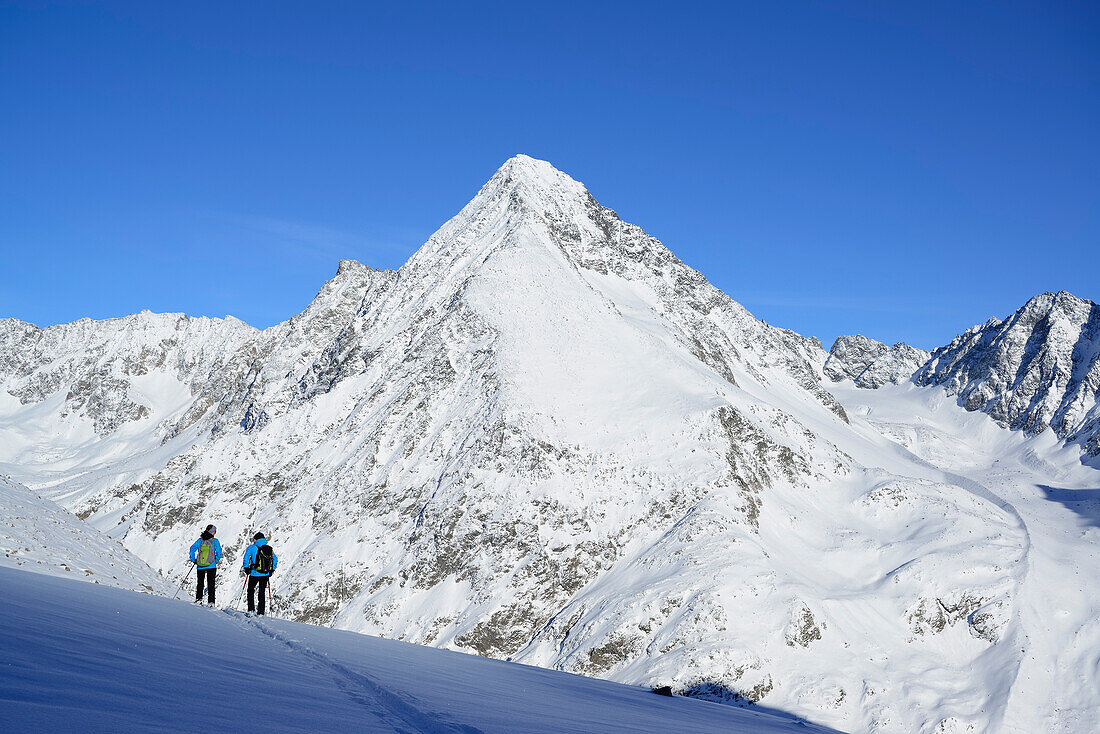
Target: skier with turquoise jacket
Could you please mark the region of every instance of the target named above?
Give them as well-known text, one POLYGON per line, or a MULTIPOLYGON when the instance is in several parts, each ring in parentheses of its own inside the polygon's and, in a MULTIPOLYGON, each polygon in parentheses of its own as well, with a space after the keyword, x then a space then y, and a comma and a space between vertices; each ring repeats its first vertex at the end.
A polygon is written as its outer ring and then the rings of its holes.
POLYGON ((220 543, 216 537, 216 526, 210 523, 200 537, 190 548, 190 559, 198 569, 196 596, 195 602, 201 604, 204 588, 207 592, 208 605, 213 606, 215 602, 216 568, 222 556, 222 549, 220 543))
POLYGON ((247 575, 247 608, 249 613, 265 614, 267 588, 270 576, 274 573, 278 562, 277 558, 262 532, 257 532, 253 537, 253 542, 246 550, 241 571, 242 575, 247 575), (254 593, 258 585, 259 595, 258 606, 255 602, 254 593))

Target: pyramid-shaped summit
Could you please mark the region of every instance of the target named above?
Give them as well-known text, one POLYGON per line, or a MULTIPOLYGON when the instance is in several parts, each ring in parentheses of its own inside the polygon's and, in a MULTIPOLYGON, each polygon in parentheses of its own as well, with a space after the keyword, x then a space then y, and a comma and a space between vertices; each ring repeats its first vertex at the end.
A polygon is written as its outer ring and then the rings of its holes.
POLYGON ((706 497, 717 498, 738 532, 753 533, 760 487, 781 477, 804 477, 810 468, 808 432, 766 400, 770 394, 804 407, 820 421, 843 425, 843 411, 821 387, 813 364, 824 357, 816 341, 764 325, 638 228, 598 204, 580 183, 543 162, 519 155, 506 162, 470 202, 395 273, 345 265, 303 313, 252 338, 213 374, 184 409, 153 417, 161 447, 123 472, 102 471, 65 490, 71 507, 94 521, 125 516, 124 542, 161 570, 170 570, 197 517, 217 516, 230 552, 250 528, 263 526, 281 540, 288 615, 343 626, 494 655, 516 654, 585 585, 596 580, 621 558, 627 545, 645 547, 706 497), (330 586, 334 573, 343 579, 340 593, 330 586))
MULTIPOLYGON (((595 394, 613 396, 615 405, 650 400, 644 390, 618 395, 632 379, 643 382, 666 375, 678 385, 713 392, 702 384, 715 377, 728 384, 759 382, 764 371, 780 369, 816 401, 841 416, 839 405, 820 387, 812 364, 822 355, 818 341, 763 324, 638 227, 621 220, 614 211, 600 205, 582 184, 545 162, 520 154, 506 161, 462 211, 441 227, 399 272, 418 303, 464 304, 493 332, 513 367, 514 383, 530 382, 529 403, 551 400, 559 385, 544 375, 559 375, 562 392, 576 394, 577 381, 599 374, 607 384, 592 385, 595 394)), ((609 421, 625 413, 609 409, 609 421)))
POLYGON ((525 202, 534 207, 540 200, 547 201, 553 200, 562 201, 571 199, 580 203, 591 197, 584 185, 556 168, 551 163, 522 154, 517 154, 504 162, 471 203, 476 203, 483 193, 506 192, 512 200, 525 202))
POLYGON ((521 154, 507 160, 485 184, 465 207, 435 233, 401 270, 405 274, 433 272, 440 276, 457 266, 467 266, 471 258, 478 263, 493 249, 536 244, 534 240, 542 240, 545 245, 549 237, 542 236, 553 222, 562 223, 571 220, 584 220, 586 211, 596 203, 584 186, 548 163, 521 154))
POLYGON ((627 247, 638 250, 642 244, 654 251, 645 256, 635 253, 634 259, 645 259, 655 263, 675 259, 657 240, 647 237, 641 229, 621 221, 613 210, 601 206, 582 184, 545 161, 517 154, 506 161, 461 211, 439 229, 410 261, 409 265, 418 265, 421 260, 437 258, 446 253, 463 252, 463 246, 499 246, 537 239, 562 251, 582 264, 588 263, 597 268, 606 269, 598 263, 599 257, 615 259, 609 250, 627 247))

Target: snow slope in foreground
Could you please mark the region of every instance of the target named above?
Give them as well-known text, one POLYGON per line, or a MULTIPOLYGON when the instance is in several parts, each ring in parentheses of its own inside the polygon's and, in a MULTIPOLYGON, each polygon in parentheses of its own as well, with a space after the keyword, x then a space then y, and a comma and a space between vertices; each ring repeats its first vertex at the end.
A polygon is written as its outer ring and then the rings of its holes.
POLYGON ((309 731, 492 733, 707 732, 830 732, 783 715, 744 710, 685 698, 665 698, 636 687, 342 631, 197 607, 171 600, 0 567, 0 661, 0 731, 252 731, 278 732, 309 731))
POLYGON ((149 593, 168 594, 168 588, 160 575, 114 540, 84 522, 53 502, 40 497, 27 488, 4 477, 0 477, 0 566, 22 567, 40 573, 74 578, 149 593))

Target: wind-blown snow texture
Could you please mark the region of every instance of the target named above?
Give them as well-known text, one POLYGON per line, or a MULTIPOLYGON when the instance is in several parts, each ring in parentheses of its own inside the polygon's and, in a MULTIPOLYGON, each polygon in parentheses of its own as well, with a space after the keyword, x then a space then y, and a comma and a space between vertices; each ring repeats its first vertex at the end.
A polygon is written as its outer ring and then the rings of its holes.
MULTIPOLYGON (((304 313, 260 333, 232 321, 200 323, 212 333, 191 337, 186 318, 137 314, 125 345, 89 354, 66 346, 32 361, 10 356, 40 337, 21 321, 0 327, 3 360, 0 429, 15 439, 0 450, 3 470, 88 519, 162 572, 173 572, 204 522, 215 522, 232 563, 256 528, 272 537, 281 561, 278 579, 292 618, 643 685, 661 685, 730 702, 755 701, 849 731, 1065 730, 1100 725, 1097 678, 1096 522, 1087 521, 1098 474, 1050 433, 1005 432, 983 414, 966 414, 937 387, 894 386, 910 353, 836 374, 874 377, 878 391, 822 384, 827 355, 816 341, 760 322, 642 231, 599 205, 582 185, 543 162, 517 155, 396 273, 345 262, 304 313), (96 408, 73 408, 68 381, 36 377, 40 365, 69 359, 72 373, 106 376, 141 410, 120 402, 105 425, 96 408), (126 372, 128 353, 194 354, 201 345, 203 359, 153 357, 144 375, 126 372)), ((1080 374, 1082 405, 1097 394, 1087 369, 1080 374)), ((114 321, 88 344, 112 344, 114 321)))

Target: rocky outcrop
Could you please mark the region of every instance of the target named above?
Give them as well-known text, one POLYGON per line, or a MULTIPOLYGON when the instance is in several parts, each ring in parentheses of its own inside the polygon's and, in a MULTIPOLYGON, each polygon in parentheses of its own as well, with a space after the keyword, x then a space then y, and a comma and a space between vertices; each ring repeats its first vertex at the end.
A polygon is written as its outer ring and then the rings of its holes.
POLYGON ((862 335, 839 337, 834 343, 824 367, 824 374, 835 382, 851 378, 859 388, 877 388, 887 384, 897 384, 907 380, 930 358, 930 353, 899 342, 891 347, 862 335))

